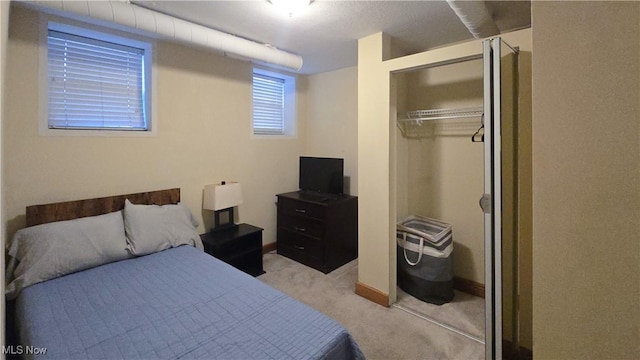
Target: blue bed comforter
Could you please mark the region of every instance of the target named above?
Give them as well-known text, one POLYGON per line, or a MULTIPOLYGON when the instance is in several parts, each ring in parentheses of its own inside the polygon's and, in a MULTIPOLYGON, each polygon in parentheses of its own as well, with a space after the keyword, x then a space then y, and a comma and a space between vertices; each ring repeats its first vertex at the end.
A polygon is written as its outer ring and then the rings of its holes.
POLYGON ((181 246, 146 256, 117 262, 54 279, 25 288, 16 301, 16 311, 22 349, 46 350, 44 355, 32 354, 34 358, 85 359, 167 359, 190 358, 219 359, 354 359, 363 358, 361 351, 346 330, 334 320, 191 246, 181 246))

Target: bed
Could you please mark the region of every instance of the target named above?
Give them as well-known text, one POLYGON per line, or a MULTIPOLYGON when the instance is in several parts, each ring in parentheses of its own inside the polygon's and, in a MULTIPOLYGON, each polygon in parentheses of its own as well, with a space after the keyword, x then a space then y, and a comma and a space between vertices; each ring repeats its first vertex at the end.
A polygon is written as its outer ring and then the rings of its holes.
MULTIPOLYGON (((15 314, 19 343, 10 350, 26 358, 65 359, 176 359, 181 358, 228 359, 363 359, 363 354, 348 332, 334 320, 200 250, 193 233, 196 225, 192 216, 179 205, 179 188, 161 191, 38 206, 27 208, 27 227, 24 231, 64 245, 39 251, 48 264, 41 265, 42 259, 32 260, 24 249, 16 250, 15 241, 31 244, 29 237, 19 232, 9 245, 9 254, 23 260, 11 269, 11 280, 22 279, 22 288, 7 287, 10 298, 15 296, 15 314), (180 225, 165 217, 161 224, 153 223, 152 235, 158 237, 171 233, 168 242, 159 248, 146 246, 140 232, 145 226, 126 222, 135 212, 126 212, 132 208, 141 213, 142 223, 158 215, 180 218, 180 225), (80 252, 86 259, 98 258, 101 263, 95 266, 96 260, 87 261, 69 271, 68 259, 60 252, 75 235, 68 235, 72 222, 83 222, 79 232, 82 245, 77 241, 65 252, 80 252), (127 251, 122 253, 121 231, 104 230, 103 224, 86 223, 105 217, 119 225, 118 216, 123 219, 127 251), (106 251, 93 257, 95 247, 118 238, 114 253, 115 261, 104 261, 106 251), (36 269, 46 268, 35 279, 23 275, 29 271, 18 267, 24 262, 36 269), (95 228, 106 240, 97 245, 92 232, 95 228), (181 232, 180 226, 193 230, 181 232), (129 238, 136 238, 133 245, 129 238)), ((42 238, 37 238, 37 244, 45 243, 42 238)))

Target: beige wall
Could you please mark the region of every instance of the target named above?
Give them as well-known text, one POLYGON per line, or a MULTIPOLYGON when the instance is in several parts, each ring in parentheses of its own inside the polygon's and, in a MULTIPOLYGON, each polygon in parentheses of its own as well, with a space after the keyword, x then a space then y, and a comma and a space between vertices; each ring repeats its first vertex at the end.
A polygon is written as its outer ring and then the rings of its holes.
POLYGON ((9 235, 24 225, 25 206, 35 204, 173 187, 182 188, 182 201, 206 223, 198 230, 203 231, 211 225, 211 213, 202 211, 202 190, 204 185, 222 180, 237 180, 243 184, 244 203, 238 207, 239 220, 265 228, 263 243, 275 242, 275 194, 297 188, 297 159, 304 149, 304 113, 305 93, 298 91, 298 137, 291 139, 254 139, 251 135, 251 64, 195 49, 164 42, 157 42, 154 56, 155 110, 158 128, 157 137, 79 137, 39 136, 38 131, 39 81, 38 73, 38 17, 36 12, 13 6, 12 11, 8 52, 6 116, 3 120, 3 138, 4 190, 9 235))
POLYGON ((391 198, 389 189, 395 189, 395 177, 390 175, 395 169, 395 148, 396 134, 390 126, 390 117, 396 112, 395 108, 391 108, 389 98, 390 90, 389 73, 382 63, 390 56, 390 38, 384 34, 379 33, 359 40, 358 45, 358 172, 359 212, 358 281, 390 296, 391 301, 395 301, 395 286, 390 286, 391 282, 395 283, 395 262, 391 255, 395 256, 395 244, 390 241, 395 231, 395 198, 391 198))
POLYGON ((345 182, 345 192, 354 195, 358 195, 357 142, 357 67, 351 67, 335 71, 308 76, 306 83, 306 112, 305 155, 312 156, 333 157, 344 158, 344 175, 349 178, 345 182))
POLYGON ((533 347, 535 357, 541 359, 636 359, 640 356, 640 195, 640 2, 539 2, 532 2, 533 36, 533 172, 533 347))

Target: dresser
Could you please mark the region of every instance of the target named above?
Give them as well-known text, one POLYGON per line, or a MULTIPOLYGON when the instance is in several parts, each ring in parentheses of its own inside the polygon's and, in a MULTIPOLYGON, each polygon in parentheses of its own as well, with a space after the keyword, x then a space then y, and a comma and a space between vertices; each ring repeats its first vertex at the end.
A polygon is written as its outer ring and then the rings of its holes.
POLYGON ((327 273, 356 258, 358 242, 357 224, 358 210, 357 197, 348 195, 339 195, 298 192, 277 194, 277 253, 323 272, 327 273))

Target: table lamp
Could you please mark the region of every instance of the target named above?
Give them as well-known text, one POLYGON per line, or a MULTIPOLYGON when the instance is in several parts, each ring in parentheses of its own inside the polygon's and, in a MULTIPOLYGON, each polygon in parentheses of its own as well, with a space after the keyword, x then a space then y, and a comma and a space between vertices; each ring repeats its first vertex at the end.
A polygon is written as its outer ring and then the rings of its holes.
POLYGON ((235 226, 234 219, 234 207, 238 205, 242 204, 242 192, 240 183, 236 182, 229 182, 223 181, 216 184, 206 185, 204 189, 203 210, 214 210, 214 227, 210 230, 215 231, 225 229, 235 226))

